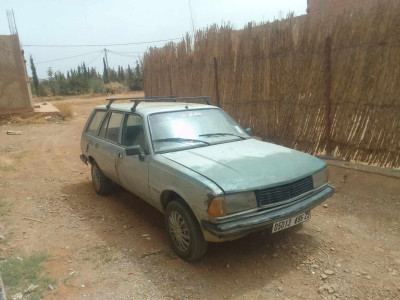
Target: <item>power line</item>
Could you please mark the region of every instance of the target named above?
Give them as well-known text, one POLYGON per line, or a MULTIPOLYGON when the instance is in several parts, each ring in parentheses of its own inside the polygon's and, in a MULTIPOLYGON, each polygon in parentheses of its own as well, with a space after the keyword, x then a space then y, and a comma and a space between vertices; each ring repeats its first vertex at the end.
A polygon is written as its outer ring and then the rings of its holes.
MULTIPOLYGON (((72 58, 79 57, 95 53, 97 53, 100 51, 94 51, 92 52, 85 53, 78 55, 72 56, 60 58, 50 60, 46 61, 36 62, 35 65, 45 63, 57 61, 64 60, 72 58)), ((101 51, 100 52, 101 54, 101 51)))
POLYGON ((66 45, 68 44, 63 45, 59 45, 41 44, 32 44, 22 45, 25 47, 102 47, 117 46, 136 45, 143 44, 147 44, 161 42, 165 42, 169 41, 178 40, 182 38, 172 38, 174 39, 157 40, 151 41, 137 42, 127 43, 107 44, 84 44, 80 45, 76 44, 66 45))
POLYGON ((108 52, 113 54, 116 55, 123 57, 127 57, 136 58, 141 57, 137 55, 136 56, 134 55, 130 55, 116 52, 109 50, 108 51, 108 52))
POLYGON ((114 50, 111 52, 120 53, 126 54, 124 53, 128 54, 131 53, 140 54, 147 53, 145 52, 132 52, 128 51, 128 52, 114 51, 114 50))
POLYGON ((87 64, 87 66, 91 65, 94 61, 98 59, 103 53, 101 50, 100 53, 92 60, 87 64))

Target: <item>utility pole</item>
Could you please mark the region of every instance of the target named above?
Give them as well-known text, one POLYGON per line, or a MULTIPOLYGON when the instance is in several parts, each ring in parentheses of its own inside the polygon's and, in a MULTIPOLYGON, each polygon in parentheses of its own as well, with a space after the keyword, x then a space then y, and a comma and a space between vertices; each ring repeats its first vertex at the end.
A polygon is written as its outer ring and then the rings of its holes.
POLYGON ((104 49, 105 58, 108 74, 109 77, 110 75, 110 71, 108 62, 107 53, 108 50, 105 48, 104 49))

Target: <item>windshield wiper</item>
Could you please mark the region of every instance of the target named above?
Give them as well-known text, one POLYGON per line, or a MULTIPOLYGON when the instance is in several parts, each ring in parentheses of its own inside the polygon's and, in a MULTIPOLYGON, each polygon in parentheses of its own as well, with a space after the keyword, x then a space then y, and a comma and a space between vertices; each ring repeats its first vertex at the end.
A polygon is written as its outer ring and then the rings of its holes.
POLYGON ((213 136, 218 136, 229 135, 237 137, 243 139, 241 140, 245 140, 246 138, 235 134, 229 133, 211 133, 207 134, 202 134, 198 136, 204 136, 208 137, 213 136))
POLYGON ((182 138, 164 138, 162 139, 158 139, 153 141, 156 142, 170 142, 168 141, 177 142, 200 142, 209 145, 211 145, 211 143, 201 140, 194 139, 182 138))

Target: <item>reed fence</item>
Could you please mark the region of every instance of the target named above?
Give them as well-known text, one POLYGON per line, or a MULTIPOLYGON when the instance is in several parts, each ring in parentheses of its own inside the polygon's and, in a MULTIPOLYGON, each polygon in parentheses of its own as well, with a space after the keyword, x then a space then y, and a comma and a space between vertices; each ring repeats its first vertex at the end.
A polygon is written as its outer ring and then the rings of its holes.
POLYGON ((307 16, 296 17, 290 16, 286 19, 258 25, 250 24, 242 30, 234 30, 228 26, 214 26, 196 32, 194 44, 189 36, 177 43, 170 43, 162 48, 150 48, 143 58, 144 74, 144 88, 146 96, 176 95, 181 96, 212 96, 212 102, 226 111, 244 127, 251 127, 256 135, 266 140, 313 154, 331 154, 337 157, 393 168, 400 168, 400 1, 388 0, 379 2, 368 10, 344 13, 332 19, 314 19, 307 16))

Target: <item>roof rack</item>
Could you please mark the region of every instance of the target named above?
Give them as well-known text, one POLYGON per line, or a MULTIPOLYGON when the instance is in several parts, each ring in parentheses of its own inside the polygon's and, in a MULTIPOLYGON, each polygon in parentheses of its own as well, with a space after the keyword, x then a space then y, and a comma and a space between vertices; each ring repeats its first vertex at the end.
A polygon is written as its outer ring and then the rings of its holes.
POLYGON ((112 104, 116 101, 123 100, 129 100, 135 104, 131 107, 131 111, 135 111, 137 106, 142 102, 179 102, 177 101, 184 102, 189 102, 195 100, 203 100, 207 105, 211 105, 209 101, 210 97, 209 96, 189 97, 166 96, 158 96, 156 97, 152 97, 134 98, 130 97, 122 98, 113 98, 105 99, 110 102, 106 105, 106 106, 108 110, 112 104))

